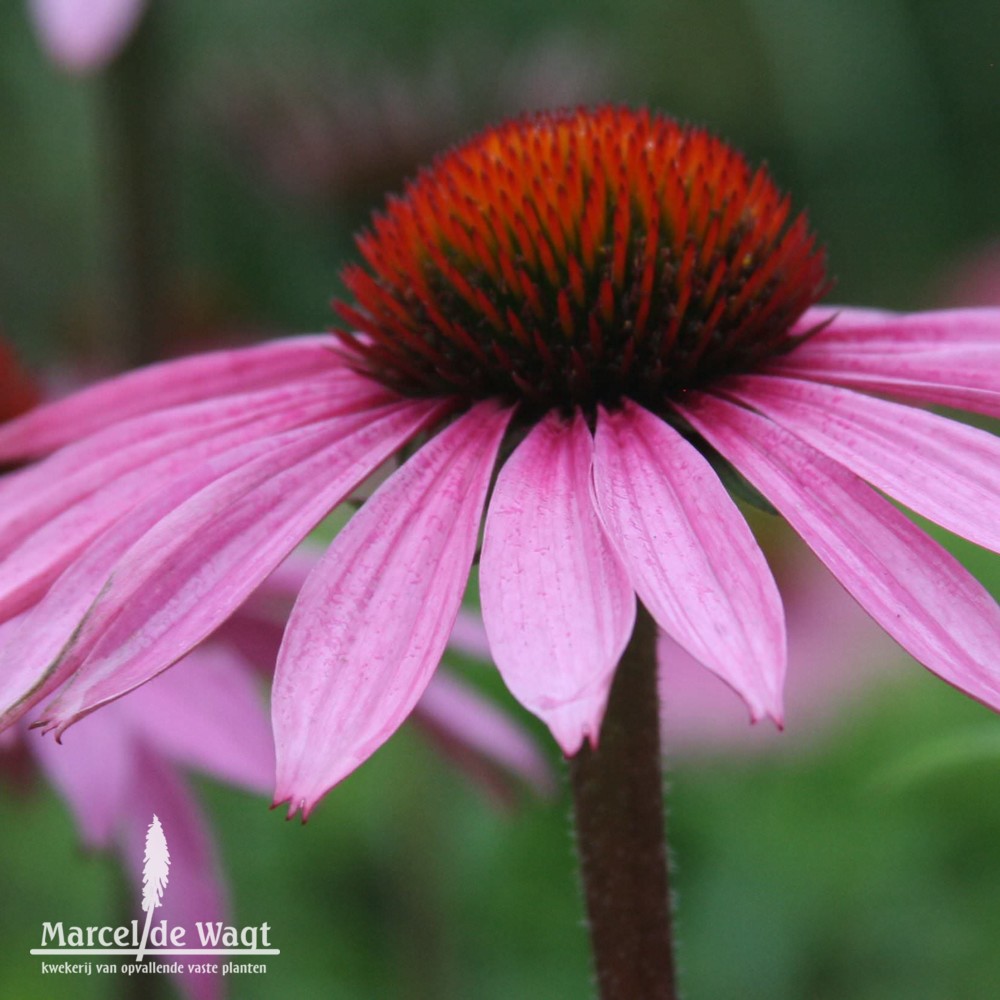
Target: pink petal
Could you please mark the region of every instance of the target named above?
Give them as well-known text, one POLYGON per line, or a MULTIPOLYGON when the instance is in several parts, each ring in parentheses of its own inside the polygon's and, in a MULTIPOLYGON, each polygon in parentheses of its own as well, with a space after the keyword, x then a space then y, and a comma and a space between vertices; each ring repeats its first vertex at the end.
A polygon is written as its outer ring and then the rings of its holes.
POLYGON ((760 524, 767 534, 761 538, 783 598, 788 632, 788 669, 784 694, 786 729, 779 734, 774 728, 747 725, 744 702, 662 631, 658 638, 663 736, 668 757, 681 753, 744 753, 748 750, 773 750, 786 753, 828 733, 830 723, 844 718, 862 703, 873 686, 896 681, 906 657, 781 519, 770 518, 760 524))
POLYGON ((475 550, 482 510, 496 455, 512 411, 481 403, 421 447, 372 497, 341 532, 307 582, 292 613, 276 670, 272 709, 278 761, 276 803, 291 802, 290 816, 300 809, 307 816, 321 796, 374 752, 400 725, 419 699, 440 659, 457 614, 475 550))
POLYGON ((771 363, 767 371, 891 394, 902 398, 954 407, 1000 417, 1000 309, 971 309, 921 313, 902 316, 887 314, 881 317, 864 312, 859 320, 846 311, 813 339, 771 363))
POLYGON ((667 423, 633 403, 616 413, 599 412, 593 477, 598 510, 624 561, 636 591, 661 628, 744 697, 754 721, 766 715, 780 725, 786 657, 784 618, 780 598, 766 561, 749 528, 708 462, 667 423))
POLYGON ((915 511, 970 540, 998 552, 1000 548, 1000 439, 992 434, 928 412, 891 403, 832 386, 768 376, 747 376, 726 380, 718 390, 753 407, 915 511))
POLYGON ((274 756, 270 722, 256 676, 233 651, 212 639, 192 651, 176 665, 95 716, 80 723, 102 722, 108 709, 119 707, 137 736, 166 758, 203 772, 221 781, 266 794, 273 786, 274 756))
POLYGON ((62 745, 36 731, 26 731, 25 738, 41 769, 63 798, 74 814, 81 838, 87 846, 95 849, 108 847, 130 809, 129 790, 133 784, 133 745, 130 731, 119 713, 111 712, 100 720, 87 720, 73 735, 73 739, 62 745))
MULTIPOLYGON (((166 919, 169 926, 186 928, 185 940, 189 943, 198 941, 196 922, 228 922, 227 892, 211 841, 210 829, 188 787, 168 763, 141 743, 134 750, 134 780, 129 790, 128 803, 123 815, 122 860, 132 886, 140 928, 145 918, 139 907, 142 896, 142 872, 146 833, 154 815, 159 818, 170 854, 169 878, 163 893, 161 905, 154 911, 154 921, 166 919)), ((184 972, 176 978, 184 993, 195 1000, 215 1000, 222 995, 221 976, 184 972)))
MULTIPOLYGON (((254 592, 247 600, 214 634, 240 653, 261 674, 272 675, 286 624, 295 601, 309 574, 318 562, 324 550, 308 541, 292 553, 254 592)), ((448 642, 448 649, 464 656, 492 663, 481 615, 461 608, 448 642)))
MULTIPOLYGON (((113 453, 108 459, 96 459, 70 476, 52 479, 51 488, 35 492, 30 481, 19 481, 14 497, 8 497, 9 506, 0 517, 0 548, 20 542, 0 562, 0 617, 18 612, 40 598, 41 594, 90 541, 153 492, 181 476, 187 470, 256 437, 264 437, 335 414, 341 408, 322 396, 305 403, 273 403, 255 419, 226 418, 214 423, 209 412, 183 429, 113 453)), ((43 470, 51 463, 60 464, 61 453, 24 475, 43 470)))
POLYGON ((49 55, 61 68, 74 73, 84 73, 99 69, 116 56, 134 29, 145 7, 145 0, 30 0, 29 9, 42 42, 49 55))
POLYGON ((410 717, 438 746, 443 755, 463 769, 489 792, 495 792, 503 799, 509 798, 508 777, 515 777, 529 784, 541 795, 553 794, 554 788, 553 776, 547 761, 526 731, 476 690, 441 670, 434 676, 410 717))
POLYGON ((69 445, 47 459, 0 479, 0 548, 9 548, 8 538, 18 536, 115 478, 182 446, 207 433, 283 419, 301 423, 368 403, 377 389, 371 382, 345 378, 342 372, 285 383, 276 388, 236 394, 160 410, 123 420, 69 445))
POLYGON ((153 365, 107 380, 59 401, 38 408, 0 427, 0 462, 37 456, 128 418, 156 410, 279 385, 284 382, 327 373, 343 368, 331 336, 307 336, 275 341, 254 347, 214 352, 153 365))
POLYGON ((63 729, 81 715, 149 680, 209 635, 366 474, 420 430, 442 416, 443 406, 432 399, 392 404, 370 412, 334 418, 322 424, 287 433, 282 446, 213 483, 162 520, 119 563, 66 659, 76 675, 47 713, 46 724, 63 729))
POLYGON ((163 482, 153 494, 105 531, 59 578, 35 606, 21 616, 15 629, 0 625, 0 731, 56 689, 79 665, 79 659, 63 655, 69 642, 76 637, 82 620, 102 591, 112 571, 130 547, 171 512, 212 483, 250 463, 264 459, 287 439, 279 435, 245 443, 194 466, 176 480, 163 482))
POLYGON ((615 669, 630 637, 635 619, 635 598, 626 573, 606 537, 590 497, 593 440, 583 417, 578 412, 570 424, 552 413, 535 426, 504 465, 497 480, 487 518, 480 569, 480 588, 484 622, 494 660, 513 696, 546 723, 567 756, 577 753, 585 739, 596 745, 615 669))
MULTIPOLYGON (((528 734, 485 698, 473 689, 439 670, 409 718, 448 760, 467 773, 477 785, 498 798, 501 805, 509 804, 517 791, 514 779, 529 783, 540 795, 552 792, 550 767, 528 734)), ((291 606, 324 551, 308 542, 294 551, 258 588, 210 640, 195 650, 177 665, 117 704, 130 705, 143 693, 186 672, 187 663, 211 652, 213 659, 225 655, 221 642, 238 651, 262 674, 272 675, 291 606)), ((492 663, 481 615, 461 609, 448 642, 448 650, 492 663)), ((176 687, 181 691, 187 679, 180 675, 176 687)), ((267 732, 270 747, 270 726, 267 732)))
POLYGON ((909 652, 945 680, 993 708, 1000 709, 1000 610, 982 586, 949 554, 857 477, 766 418, 727 402, 693 392, 684 406, 676 406, 700 433, 776 506, 789 522, 872 617, 909 652))

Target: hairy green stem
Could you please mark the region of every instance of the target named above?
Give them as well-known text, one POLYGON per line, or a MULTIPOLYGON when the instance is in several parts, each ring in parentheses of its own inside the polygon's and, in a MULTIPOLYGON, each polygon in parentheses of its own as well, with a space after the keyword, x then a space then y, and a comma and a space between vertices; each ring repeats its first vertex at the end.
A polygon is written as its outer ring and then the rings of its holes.
POLYGON ((633 635, 617 669, 596 752, 586 745, 570 762, 576 833, 591 939, 601 1000, 673 1000, 677 997, 672 936, 672 920, 665 827, 656 667, 656 627, 647 611, 640 606, 633 635))
POLYGON ((162 357, 171 322, 166 312, 169 297, 168 240, 171 221, 170 177, 168 164, 171 126, 163 84, 168 72, 164 63, 162 10, 148 10, 131 40, 106 71, 104 104, 108 137, 109 199, 112 219, 115 278, 115 317, 113 343, 106 345, 115 362, 127 367, 148 363, 162 357))

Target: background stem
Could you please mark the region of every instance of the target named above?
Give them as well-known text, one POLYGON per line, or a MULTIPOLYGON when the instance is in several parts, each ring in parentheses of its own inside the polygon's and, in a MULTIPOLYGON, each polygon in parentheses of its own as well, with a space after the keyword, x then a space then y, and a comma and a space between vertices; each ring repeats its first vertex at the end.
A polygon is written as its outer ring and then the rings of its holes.
POLYGON ((109 154, 109 199, 113 228, 115 316, 113 343, 108 345, 116 363, 128 368, 162 358, 172 319, 166 313, 170 296, 168 246, 172 210, 170 166, 170 109, 164 84, 169 71, 166 67, 162 26, 163 12, 155 3, 147 10, 129 43, 108 68, 104 82, 109 154))
POLYGON ((601 1000, 676 1000, 676 993, 660 749, 655 624, 641 604, 633 634, 617 670, 601 732, 599 750, 593 751, 587 744, 569 763, 580 864, 601 1000))

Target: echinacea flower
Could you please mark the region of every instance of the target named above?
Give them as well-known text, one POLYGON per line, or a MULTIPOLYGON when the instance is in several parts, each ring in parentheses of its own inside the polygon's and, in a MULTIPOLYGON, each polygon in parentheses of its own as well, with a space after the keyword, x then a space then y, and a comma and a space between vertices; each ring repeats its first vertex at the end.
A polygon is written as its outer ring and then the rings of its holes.
MULTIPOLYGON (((136 913, 141 917, 143 849, 147 825, 154 812, 160 819, 169 841, 172 860, 169 891, 164 894, 158 915, 194 934, 196 922, 228 922, 227 889, 218 864, 211 829, 183 773, 195 769, 222 782, 257 793, 268 792, 273 778, 274 754, 270 727, 256 677, 239 655, 221 642, 200 646, 174 668, 99 714, 83 720, 65 747, 24 729, 23 740, 41 769, 72 811, 83 843, 91 850, 116 850, 133 887, 136 913)), ((223 995, 221 975, 179 973, 180 988, 195 1000, 206 1000, 223 995)))
POLYGON ((71 73, 83 74, 99 70, 114 58, 126 43, 140 20, 146 5, 146 0, 29 0, 29 12, 43 46, 50 57, 57 65, 71 73))
POLYGON ((306 815, 324 793, 375 751, 406 718, 434 675, 462 601, 490 488, 479 571, 483 616, 494 661, 515 698, 546 722, 567 755, 597 741, 614 670, 633 630, 637 595, 661 628, 742 696, 753 718, 781 719, 786 635, 778 590, 753 535, 721 480, 737 471, 778 510, 884 629, 930 669, 979 700, 1000 709, 1000 608, 959 563, 870 485, 976 543, 999 548, 1000 445, 989 433, 873 394, 1000 414, 1000 312, 989 310, 910 315, 813 307, 827 288, 822 252, 766 174, 716 138, 659 116, 607 108, 536 115, 493 128, 443 156, 387 205, 358 243, 364 261, 343 274, 354 303, 338 306, 350 330, 173 362, 127 375, 30 414, 0 431, 0 458, 57 453, 0 484, 0 611, 8 619, 0 676, 6 722, 69 682, 40 718, 55 731, 158 674, 219 625, 323 516, 390 456, 407 447, 410 455, 349 521, 301 589, 279 655, 271 709, 277 748, 277 800, 306 815))

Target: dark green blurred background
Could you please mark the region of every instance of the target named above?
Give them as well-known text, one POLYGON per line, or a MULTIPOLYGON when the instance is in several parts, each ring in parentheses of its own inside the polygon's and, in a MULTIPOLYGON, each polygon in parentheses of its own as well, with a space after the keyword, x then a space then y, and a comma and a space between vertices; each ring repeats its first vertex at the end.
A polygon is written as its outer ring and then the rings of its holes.
MULTIPOLYGON (((325 328, 354 232, 381 197, 434 151, 501 115, 532 107, 606 99, 645 104, 709 126, 770 168, 809 216, 828 249, 838 302, 915 309, 955 300, 962 265, 1000 237, 1000 10, 995 0, 961 2, 556 0, 546 7, 520 0, 474 5, 448 0, 370 0, 365 4, 312 0, 154 0, 127 59, 102 75, 74 80, 44 58, 20 1, 0 4, 0 327, 34 369, 108 370, 134 353, 129 279, 121 136, 152 141, 150 225, 155 233, 155 288, 140 304, 148 345, 167 354, 240 337, 325 328)), ((899 681, 875 686, 822 734, 806 742, 790 718, 788 747, 766 754, 691 753, 670 764, 682 979, 690 1000, 848 1000, 1000 997, 1000 721, 914 667, 899 681)), ((214 819, 239 923, 269 922, 283 951, 266 976, 238 981, 235 997, 575 998, 589 995, 588 959, 573 870, 566 795, 500 815, 406 731, 322 803, 307 827, 285 823, 262 802, 206 783, 200 789, 214 819)), ((0 997, 102 996, 107 980, 43 981, 28 954, 41 920, 60 914, 81 924, 117 921, 121 883, 112 859, 82 857, 67 811, 47 789, 5 790, 0 802, 0 997)), ((945 539, 997 595, 1000 560, 945 539)))

